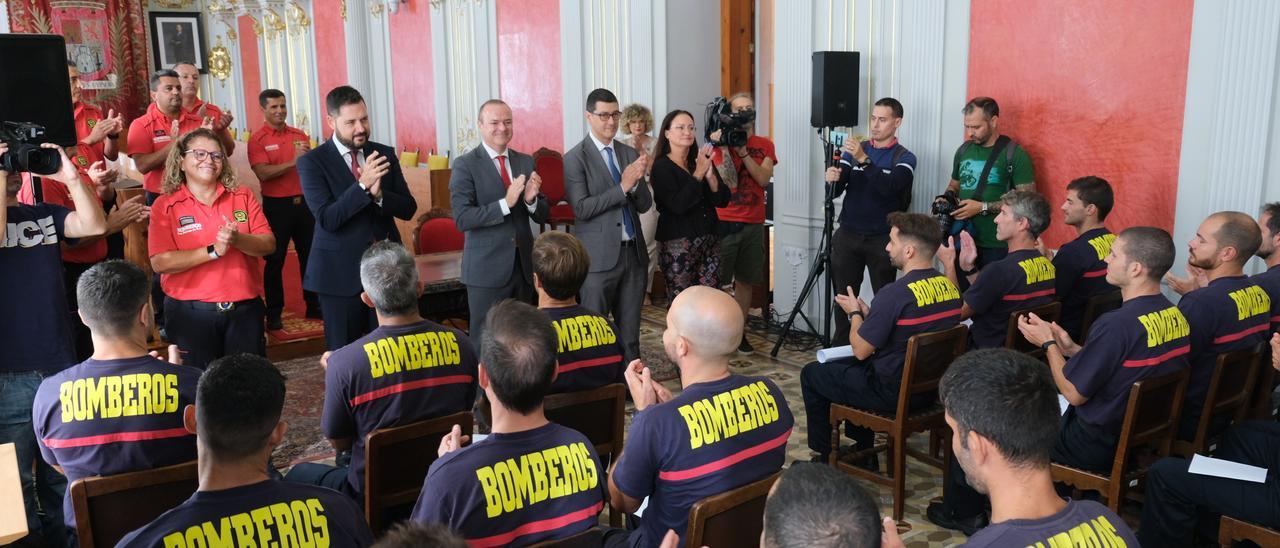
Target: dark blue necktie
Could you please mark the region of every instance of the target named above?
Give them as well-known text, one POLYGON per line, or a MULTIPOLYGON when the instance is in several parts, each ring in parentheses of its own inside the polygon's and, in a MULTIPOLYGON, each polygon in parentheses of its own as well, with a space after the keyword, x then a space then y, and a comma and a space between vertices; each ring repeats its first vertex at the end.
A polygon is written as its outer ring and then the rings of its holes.
MULTIPOLYGON (((622 177, 614 158, 612 147, 604 147, 608 161, 608 167, 611 175, 616 184, 621 185, 622 177)), ((628 240, 634 238, 634 228, 629 201, 624 203, 623 218, 623 223, 628 240)))

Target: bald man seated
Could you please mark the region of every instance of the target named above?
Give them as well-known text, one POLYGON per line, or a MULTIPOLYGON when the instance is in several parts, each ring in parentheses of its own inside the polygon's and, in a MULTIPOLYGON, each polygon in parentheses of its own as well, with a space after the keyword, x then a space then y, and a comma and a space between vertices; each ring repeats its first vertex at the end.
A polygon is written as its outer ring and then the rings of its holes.
POLYGON ((677 397, 652 378, 652 372, 637 359, 630 363, 624 373, 636 410, 623 451, 608 479, 611 505, 630 514, 639 509, 644 498, 649 499, 637 530, 610 532, 605 545, 657 546, 669 529, 677 532, 683 545, 690 507, 697 501, 767 477, 781 469, 794 420, 781 390, 770 379, 731 374, 728 363, 741 340, 744 318, 736 302, 728 294, 706 286, 694 286, 676 296, 668 313, 663 341, 666 354, 679 368, 683 390, 677 397))

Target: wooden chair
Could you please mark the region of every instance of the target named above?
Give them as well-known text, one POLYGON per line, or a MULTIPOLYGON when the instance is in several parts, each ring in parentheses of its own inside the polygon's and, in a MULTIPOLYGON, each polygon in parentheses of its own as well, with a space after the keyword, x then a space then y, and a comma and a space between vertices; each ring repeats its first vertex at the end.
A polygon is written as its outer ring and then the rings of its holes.
POLYGON ((458 230, 449 210, 438 208, 433 208, 418 217, 416 226, 412 234, 414 255, 462 250, 464 243, 464 234, 458 230))
MULTIPOLYGON (((575 220, 572 208, 566 201, 566 193, 564 179, 564 164, 562 154, 543 146, 533 154, 535 169, 542 179, 541 191, 547 198, 550 208, 549 218, 546 224, 553 230, 558 226, 572 226, 575 220)), ((545 224, 541 228, 545 230, 545 224)))
POLYGON ((1243 521, 1223 514, 1221 518, 1218 542, 1222 546, 1229 547, 1233 545, 1234 541, 1251 541, 1260 546, 1267 547, 1280 546, 1280 531, 1243 521))
POLYGON ((198 470, 195 461, 155 469, 101 477, 81 478, 69 486, 79 544, 83 548, 115 546, 126 534, 148 524, 165 512, 180 505, 192 496, 198 487, 198 470))
POLYGON ((1275 420, 1275 408, 1271 398, 1275 388, 1277 371, 1272 367, 1264 348, 1264 354, 1259 358, 1258 373, 1246 415, 1248 420, 1275 420))
POLYGON ((945 462, 928 454, 916 452, 907 447, 907 440, 912 433, 945 428, 944 411, 941 405, 935 404, 923 409, 911 411, 908 404, 914 395, 936 392, 940 379, 954 359, 965 352, 967 341, 967 326, 958 325, 947 330, 914 335, 908 340, 896 413, 890 414, 838 404, 831 405, 832 443, 829 464, 847 473, 879 484, 892 486, 894 501, 893 519, 902 520, 905 502, 905 458, 908 453, 922 461, 945 470, 945 462), (841 426, 844 421, 879 432, 886 432, 889 436, 889 443, 856 452, 856 459, 888 450, 890 476, 885 476, 841 461, 838 457, 841 438, 841 426))
POLYGON ((1082 470, 1057 463, 1051 463, 1053 481, 1066 483, 1080 490, 1097 490, 1106 498, 1110 509, 1118 514, 1120 504, 1131 483, 1144 477, 1148 467, 1138 466, 1129 471, 1130 457, 1141 447, 1154 447, 1157 457, 1168 456, 1176 431, 1177 419, 1189 378, 1189 370, 1184 370, 1135 382, 1130 390, 1112 467, 1109 473, 1103 474, 1082 470))
POLYGON ((1061 304, 1057 301, 1031 308, 1015 311, 1010 314, 1007 327, 1004 347, 1013 350, 1029 355, 1040 360, 1044 360, 1045 351, 1039 347, 1028 342, 1018 328, 1018 319, 1025 315, 1033 313, 1046 322, 1055 322, 1059 319, 1061 311, 1061 304))
POLYGON ((1228 417, 1234 422, 1243 420, 1249 411, 1250 399, 1262 352, 1263 344, 1252 348, 1223 353, 1218 356, 1208 387, 1194 437, 1192 441, 1178 440, 1173 443, 1173 453, 1188 459, 1195 453, 1204 451, 1218 432, 1210 432, 1217 418, 1228 417))
POLYGON ((701 499, 691 507, 686 538, 686 547, 720 546, 745 547, 757 547, 762 533, 764 508, 769 491, 782 472, 778 472, 763 479, 736 488, 726 492, 701 499))
POLYGON ((603 540, 603 533, 597 526, 577 534, 561 539, 544 541, 536 544, 529 545, 529 548, 597 548, 601 547, 603 540))
MULTIPOLYGON (((586 391, 552 394, 544 398, 544 412, 549 420, 582 433, 593 444, 602 466, 601 477, 608 476, 604 472, 623 450, 626 388, 623 384, 617 383, 586 391)), ((622 514, 610 508, 610 526, 622 527, 622 514)))
POLYGON ((1080 339, 1077 343, 1082 345, 1087 337, 1089 330, 1098 317, 1105 313, 1119 308, 1123 303, 1123 299, 1120 291, 1112 291, 1110 292, 1090 297, 1086 303, 1081 324, 1080 339))
POLYGON ((365 445, 365 482, 364 489, 366 518, 375 536, 381 534, 389 524, 383 523, 383 510, 415 503, 422 489, 428 469, 436 459, 440 441, 456 424, 460 425, 464 435, 471 435, 473 427, 473 417, 471 412, 460 412, 454 414, 396 427, 380 429, 367 434, 365 445))

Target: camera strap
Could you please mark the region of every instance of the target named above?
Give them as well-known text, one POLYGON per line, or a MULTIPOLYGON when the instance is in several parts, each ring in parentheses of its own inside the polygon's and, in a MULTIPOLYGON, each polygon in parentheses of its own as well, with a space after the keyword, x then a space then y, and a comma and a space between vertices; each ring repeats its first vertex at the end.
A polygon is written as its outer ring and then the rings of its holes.
MULTIPOLYGON (((1005 135, 1000 135, 995 143, 980 175, 973 198, 978 201, 984 201, 983 197, 988 180, 989 174, 1000 154, 1008 145, 1012 144, 1012 140, 1005 135)), ((1007 167, 1010 174, 1010 183, 1012 172, 1012 148, 1007 161, 1007 167)))

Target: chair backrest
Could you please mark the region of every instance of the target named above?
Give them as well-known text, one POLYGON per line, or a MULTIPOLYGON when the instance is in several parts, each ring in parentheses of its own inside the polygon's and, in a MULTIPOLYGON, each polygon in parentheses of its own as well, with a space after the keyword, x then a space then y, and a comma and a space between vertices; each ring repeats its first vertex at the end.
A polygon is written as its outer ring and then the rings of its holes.
POLYGON ((375 535, 380 534, 386 527, 382 522, 383 509, 414 503, 421 492, 428 469, 437 457, 437 452, 442 437, 450 432, 454 424, 460 425, 463 435, 471 435, 473 427, 473 417, 471 412, 467 411, 396 427, 380 429, 367 434, 365 445, 365 480, 364 489, 366 518, 375 535))
POLYGON ((1205 398, 1195 438, 1192 442, 1192 450, 1199 451, 1205 448, 1209 434, 1208 430, 1218 417, 1229 417, 1234 421, 1242 420, 1248 411, 1251 395, 1264 345, 1256 345, 1251 348, 1222 353, 1218 356, 1205 398))
POLYGON ((1123 299, 1121 294, 1118 290, 1090 297, 1086 303, 1084 310, 1082 319, 1079 343, 1083 343, 1087 338, 1088 331, 1091 327, 1093 322, 1100 316, 1105 313, 1119 308, 1123 303, 1123 299))
POLYGON ((1060 318, 1061 304, 1057 301, 1034 307, 1015 311, 1010 314, 1008 322, 1004 347, 1037 357, 1043 356, 1043 350, 1027 341, 1018 328, 1018 317, 1033 313, 1046 322, 1055 322, 1060 318))
POLYGON ((686 539, 686 547, 714 546, 757 547, 762 533, 764 508, 768 493, 781 471, 765 478, 698 501, 690 509, 686 539))
POLYGON ((463 250, 465 236, 457 227, 449 211, 439 208, 434 208, 418 217, 418 226, 413 233, 414 247, 415 254, 423 254, 463 250))
POLYGON ((599 527, 594 527, 580 533, 561 539, 544 541, 536 544, 529 545, 529 548, 598 548, 602 546, 603 538, 603 533, 599 527))
POLYGON ((562 154, 543 146, 533 154, 536 171, 542 179, 541 192, 547 197, 549 204, 554 205, 559 203, 565 199, 564 172, 564 166, 562 154))
POLYGON ((198 489, 198 470, 196 461, 154 469, 102 477, 83 478, 72 483, 70 489, 79 545, 85 548, 98 546, 113 547, 128 533, 146 525, 167 511, 184 503, 198 489))
POLYGON ((1154 447, 1160 456, 1168 455, 1175 435, 1178 417, 1189 379, 1189 368, 1175 372, 1135 382, 1131 388, 1117 444, 1117 450, 1112 478, 1117 481, 1124 473, 1129 454, 1133 449, 1145 446, 1154 447))
POLYGON ((580 432, 592 442, 603 466, 607 468, 612 459, 620 453, 623 447, 626 387, 619 382, 590 390, 547 395, 544 399, 544 412, 548 420, 580 432))
POLYGON ((1273 367, 1265 354, 1259 360, 1257 375, 1247 414, 1247 419, 1258 420, 1272 420, 1275 410, 1272 400, 1272 395, 1275 388, 1277 371, 1273 367))
POLYGON ((909 402, 913 395, 929 392, 936 392, 941 378, 952 362, 966 350, 968 329, 963 323, 945 330, 916 334, 908 339, 902 374, 901 385, 898 401, 897 417, 907 417, 909 402))

